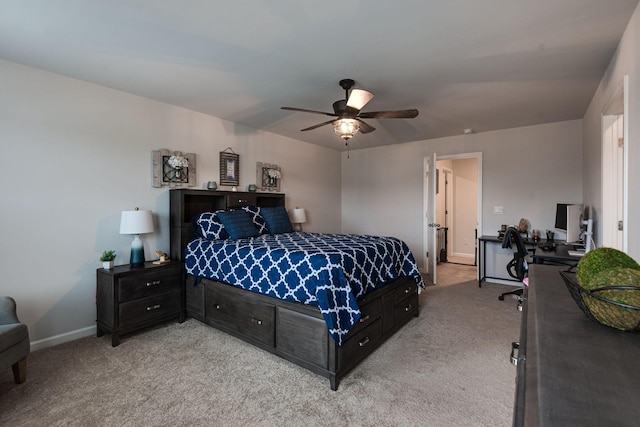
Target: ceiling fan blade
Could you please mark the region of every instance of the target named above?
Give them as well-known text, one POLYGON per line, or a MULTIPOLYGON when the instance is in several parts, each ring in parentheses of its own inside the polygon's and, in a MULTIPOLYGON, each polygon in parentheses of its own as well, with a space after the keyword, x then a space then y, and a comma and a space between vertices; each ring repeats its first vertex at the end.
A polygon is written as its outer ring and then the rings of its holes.
POLYGON ((374 93, 361 89, 352 89, 347 101, 347 107, 354 108, 352 109, 360 110, 374 97, 374 93))
POLYGON ((355 119, 359 122, 360 127, 359 129, 360 133, 364 134, 372 132, 377 129, 376 128, 359 119, 355 119))
POLYGON ((314 110, 298 108, 290 107, 281 107, 281 109, 285 110, 301 112, 305 112, 309 113, 320 114, 335 117, 337 117, 337 114, 325 112, 314 110))
POLYGON ((389 111, 367 112, 361 113, 359 115, 360 118, 372 118, 376 119, 397 118, 415 118, 419 113, 417 109, 409 109, 405 110, 389 111))
POLYGON ((325 122, 300 130, 303 131, 307 131, 315 129, 323 126, 334 122, 336 120, 330 120, 325 122))

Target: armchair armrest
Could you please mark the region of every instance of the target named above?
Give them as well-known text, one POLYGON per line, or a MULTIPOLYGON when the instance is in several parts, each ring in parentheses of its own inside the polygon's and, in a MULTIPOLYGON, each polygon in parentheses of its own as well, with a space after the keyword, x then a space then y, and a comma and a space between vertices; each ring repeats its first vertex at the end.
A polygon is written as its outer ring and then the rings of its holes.
POLYGON ((7 296, 0 296, 0 324, 7 324, 20 323, 17 316, 15 299, 7 296))

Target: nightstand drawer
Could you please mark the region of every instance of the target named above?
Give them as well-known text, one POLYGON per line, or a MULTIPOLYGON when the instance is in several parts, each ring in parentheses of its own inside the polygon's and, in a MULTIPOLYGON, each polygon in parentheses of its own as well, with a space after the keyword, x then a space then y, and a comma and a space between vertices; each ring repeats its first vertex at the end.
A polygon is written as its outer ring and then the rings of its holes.
POLYGON ((181 308, 181 296, 179 291, 175 291, 157 296, 148 297, 125 303, 120 304, 119 309, 120 313, 120 327, 123 328, 137 323, 141 323, 153 318, 166 316, 175 313, 177 318, 181 308))
POLYGON ((119 280, 119 302, 123 302, 158 294, 164 293, 174 289, 179 289, 181 285, 180 281, 181 277, 179 268, 165 269, 159 271, 150 271, 143 274, 128 277, 124 277, 119 280))

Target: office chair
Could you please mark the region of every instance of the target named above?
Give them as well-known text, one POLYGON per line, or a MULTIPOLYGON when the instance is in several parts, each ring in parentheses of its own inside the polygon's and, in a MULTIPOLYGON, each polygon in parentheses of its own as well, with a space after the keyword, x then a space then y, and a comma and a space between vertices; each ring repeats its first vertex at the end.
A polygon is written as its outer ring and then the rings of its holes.
MULTIPOLYGON (((502 248, 512 248, 512 243, 515 242, 516 248, 513 258, 506 266, 507 271, 510 276, 522 282, 527 275, 528 269, 528 264, 526 259, 528 252, 523 240, 517 229, 513 227, 509 227, 505 233, 502 244, 502 248)), ((503 293, 499 296, 499 300, 503 300, 506 295, 522 296, 524 292, 524 288, 521 288, 516 290, 503 293)))

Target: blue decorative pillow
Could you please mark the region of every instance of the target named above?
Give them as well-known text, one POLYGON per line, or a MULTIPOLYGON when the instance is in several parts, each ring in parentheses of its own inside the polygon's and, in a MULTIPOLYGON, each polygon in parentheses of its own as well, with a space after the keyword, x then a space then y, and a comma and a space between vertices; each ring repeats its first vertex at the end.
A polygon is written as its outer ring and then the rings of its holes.
POLYGON ((223 224, 231 239, 238 239, 250 237, 256 237, 259 235, 258 230, 254 224, 250 214, 246 210, 238 209, 240 210, 218 212, 217 214, 223 224))
POLYGON ((293 228, 288 215, 284 206, 273 207, 261 208, 261 213, 265 221, 270 234, 277 234, 293 232, 293 228))
POLYGON ((205 212, 195 217, 192 221, 194 228, 195 234, 200 237, 210 240, 220 240, 229 238, 229 236, 217 214, 219 212, 205 212))
POLYGON ((250 205, 242 207, 243 210, 247 211, 250 215, 254 224, 258 230, 258 232, 260 235, 269 233, 264 219, 260 212, 260 207, 250 205))

